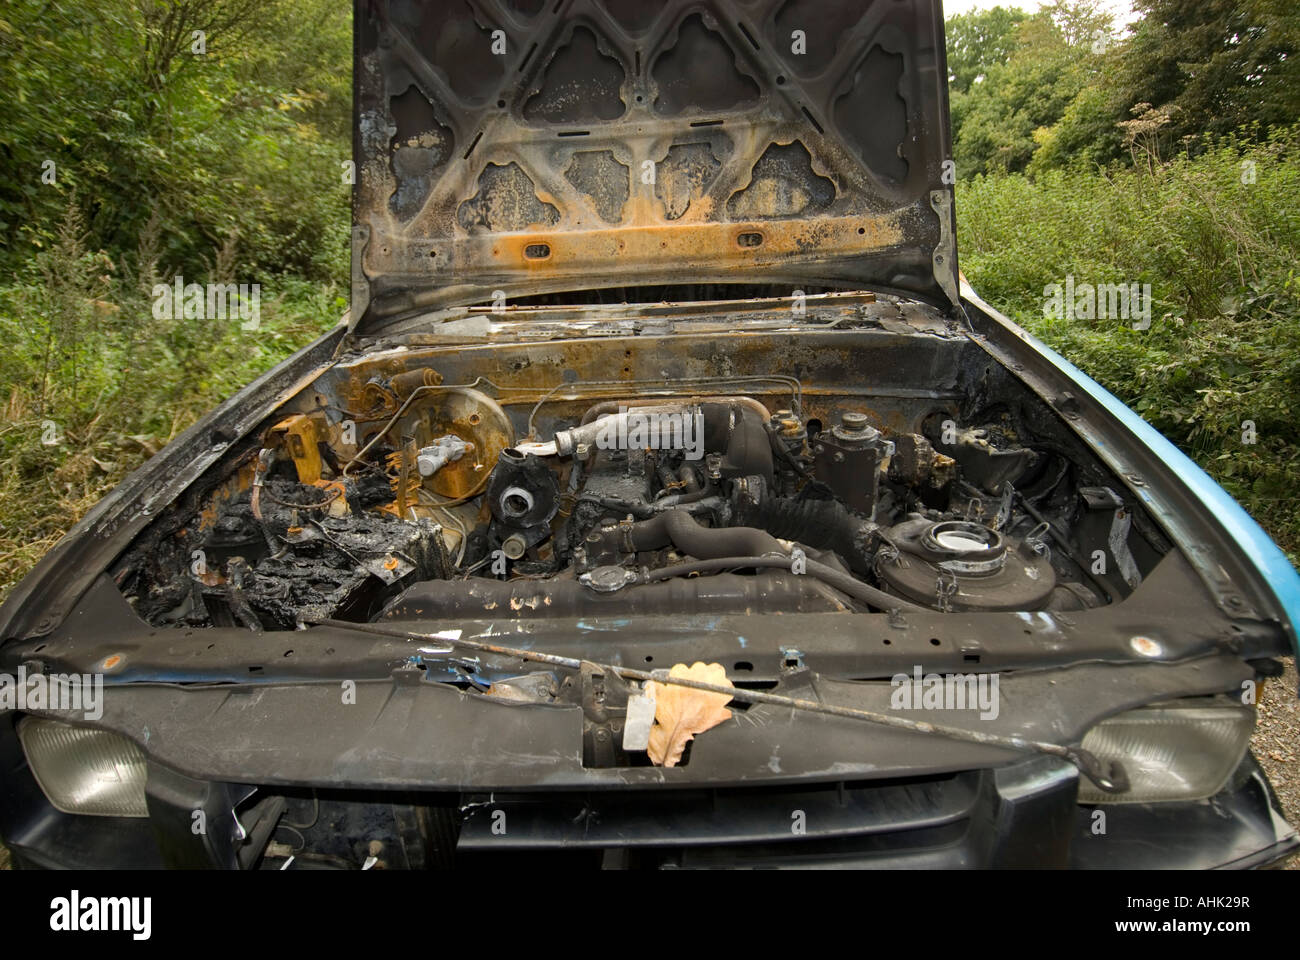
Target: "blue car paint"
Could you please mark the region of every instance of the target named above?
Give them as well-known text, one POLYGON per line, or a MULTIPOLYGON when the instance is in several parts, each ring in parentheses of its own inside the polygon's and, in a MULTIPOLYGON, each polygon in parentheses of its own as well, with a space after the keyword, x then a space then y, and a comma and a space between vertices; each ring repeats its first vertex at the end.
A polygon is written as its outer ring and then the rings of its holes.
MULTIPOLYGON (((1282 551, 1262 528, 1221 486, 1163 435, 1102 386, 1066 359, 980 299, 963 283, 963 296, 995 320, 1010 328, 1051 363, 1058 371, 1108 410, 1140 441, 1163 461, 1197 499, 1221 524, 1270 588, 1289 623, 1296 654, 1300 652, 1300 576, 1282 551)), ((1144 500, 1150 496, 1142 492, 1144 500)))

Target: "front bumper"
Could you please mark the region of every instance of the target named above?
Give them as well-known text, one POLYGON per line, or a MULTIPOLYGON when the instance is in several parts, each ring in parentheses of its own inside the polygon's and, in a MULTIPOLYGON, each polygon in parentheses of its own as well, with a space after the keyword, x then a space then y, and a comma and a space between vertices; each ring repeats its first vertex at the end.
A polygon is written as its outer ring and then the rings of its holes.
POLYGON ((1253 757, 1248 755, 1227 788, 1209 801, 1093 807, 1077 805, 1078 771, 1051 757, 1034 757, 996 768, 886 781, 852 781, 699 789, 462 793, 260 787, 196 780, 151 762, 148 819, 64 815, 48 803, 27 766, 8 716, 0 727, 0 834, 20 868, 275 868, 296 851, 297 866, 357 868, 369 859, 391 868, 541 866, 605 868, 960 868, 1009 867, 1186 869, 1263 867, 1300 848, 1300 839, 1282 817, 1275 795, 1253 757))

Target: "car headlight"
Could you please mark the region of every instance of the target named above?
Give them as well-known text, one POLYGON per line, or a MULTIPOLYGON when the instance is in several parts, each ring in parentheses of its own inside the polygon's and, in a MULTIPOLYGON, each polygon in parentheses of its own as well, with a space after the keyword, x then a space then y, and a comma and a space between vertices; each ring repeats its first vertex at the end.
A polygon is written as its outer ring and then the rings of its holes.
POLYGON ((1087 732, 1081 745, 1103 761, 1114 760, 1122 764, 1132 787, 1122 795, 1102 792, 1085 778, 1080 778, 1079 803, 1128 803, 1206 799, 1221 791, 1241 762, 1250 741, 1255 717, 1253 708, 1225 698, 1165 703, 1135 709, 1106 719, 1087 732))
POLYGON ((19 723, 17 731, 30 769, 51 804, 60 811, 73 814, 126 817, 147 817, 146 792, 147 766, 143 753, 132 741, 112 732, 27 716, 19 723))

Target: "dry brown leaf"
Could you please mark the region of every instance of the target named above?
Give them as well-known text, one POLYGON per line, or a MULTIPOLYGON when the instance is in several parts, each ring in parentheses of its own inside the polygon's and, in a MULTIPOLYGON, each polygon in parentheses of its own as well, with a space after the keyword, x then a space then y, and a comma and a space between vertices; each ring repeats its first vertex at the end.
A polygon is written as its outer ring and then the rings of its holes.
MULTIPOLYGON (((732 713, 725 706, 733 697, 727 695, 649 681, 647 686, 652 687, 656 702, 655 723, 649 733, 648 754, 654 764, 672 767, 679 762, 687 744, 695 734, 705 731, 730 718, 732 713)), ((697 662, 688 667, 680 662, 671 668, 668 675, 728 687, 732 686, 722 664, 697 662)))

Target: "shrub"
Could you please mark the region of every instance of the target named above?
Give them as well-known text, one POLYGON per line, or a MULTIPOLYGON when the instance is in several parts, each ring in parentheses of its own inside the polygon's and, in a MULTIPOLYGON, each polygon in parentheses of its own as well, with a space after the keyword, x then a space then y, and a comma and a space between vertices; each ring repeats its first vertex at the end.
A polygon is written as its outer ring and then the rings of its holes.
POLYGON ((1290 199, 1300 194, 1300 129, 1280 130, 1263 142, 1233 137, 1205 144, 1204 152, 1162 163, 1098 169, 1050 170, 1033 179, 1020 175, 978 178, 958 184, 957 215, 962 269, 980 294, 1088 372, 1188 453, 1254 515, 1296 563, 1300 541, 1300 433, 1296 427, 1300 407, 1300 214, 1290 199), (1150 283, 1154 299, 1151 329, 1139 332, 1123 321, 1052 319, 1043 316, 1044 287, 1069 275, 1081 282, 1150 283), (1253 421, 1257 443, 1243 443, 1244 421, 1253 421))

